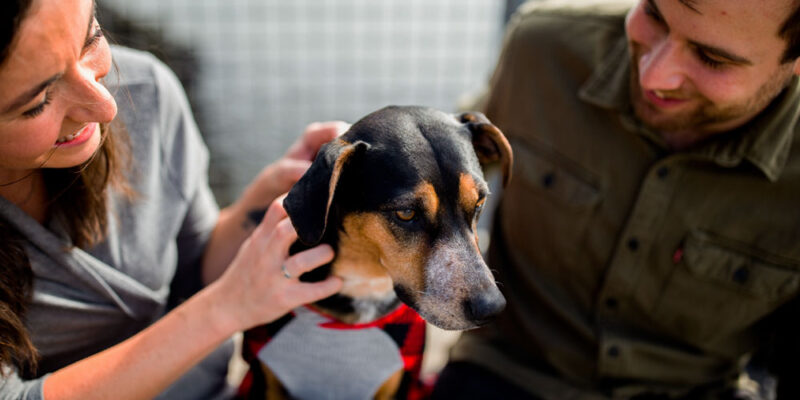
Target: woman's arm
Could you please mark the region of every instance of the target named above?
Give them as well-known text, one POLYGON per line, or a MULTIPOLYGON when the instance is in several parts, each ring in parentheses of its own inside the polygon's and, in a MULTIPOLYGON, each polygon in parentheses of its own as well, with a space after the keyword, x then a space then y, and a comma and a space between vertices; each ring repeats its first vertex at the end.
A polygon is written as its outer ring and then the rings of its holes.
POLYGON ((263 210, 278 196, 288 191, 307 169, 321 146, 346 131, 350 127, 345 122, 338 122, 315 123, 308 126, 302 136, 293 144, 282 158, 265 168, 248 187, 237 202, 222 210, 215 228, 212 233, 203 258, 203 280, 206 285, 221 275, 235 255, 237 250, 255 226, 248 218, 249 213, 263 210))
POLYGON ((229 267, 220 278, 146 329, 125 341, 104 351, 56 371, 44 380, 44 395, 47 400, 70 399, 142 399, 154 397, 236 331, 274 320, 297 306, 329 296, 340 289, 341 281, 335 278, 312 284, 286 278, 281 271, 282 264, 295 276, 332 260, 333 252, 329 246, 320 246, 287 258, 289 246, 297 237, 279 201, 275 201, 270 207, 263 221, 244 242, 229 267))

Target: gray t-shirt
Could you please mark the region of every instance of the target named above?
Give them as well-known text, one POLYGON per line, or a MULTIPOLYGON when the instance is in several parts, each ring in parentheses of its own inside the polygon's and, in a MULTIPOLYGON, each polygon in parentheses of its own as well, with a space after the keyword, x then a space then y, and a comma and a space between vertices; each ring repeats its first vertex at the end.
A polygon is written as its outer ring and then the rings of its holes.
MULTIPOLYGON (((27 326, 41 357, 37 378, 26 380, 12 372, 0 380, 0 398, 42 399, 42 384, 48 373, 123 341, 161 317, 171 305, 200 288, 200 262, 205 245, 216 222, 219 210, 207 182, 208 152, 199 134, 184 93, 173 73, 151 55, 122 48, 112 48, 115 67, 105 81, 115 98, 132 146, 132 167, 129 179, 137 194, 132 200, 112 193, 108 235, 103 242, 88 250, 69 248, 70 242, 57 220, 43 226, 0 196, 0 217, 4 218, 27 238, 26 249, 35 275, 33 300, 27 315, 27 326)), ((232 348, 228 342, 172 386, 162 397, 173 399, 204 399, 217 397, 226 390, 224 379, 232 348)))

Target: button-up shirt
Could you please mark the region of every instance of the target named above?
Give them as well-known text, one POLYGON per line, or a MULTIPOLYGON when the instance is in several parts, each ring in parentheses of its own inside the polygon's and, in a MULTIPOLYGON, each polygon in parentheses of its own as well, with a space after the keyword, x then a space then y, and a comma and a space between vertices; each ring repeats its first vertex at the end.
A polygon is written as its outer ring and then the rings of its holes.
POLYGON ((523 7, 512 22, 483 107, 486 114, 509 138, 515 154, 514 178, 503 194, 495 218, 488 260, 509 303, 506 311, 493 326, 464 334, 452 352, 453 359, 479 363, 545 399, 625 398, 642 392, 684 395, 693 387, 720 387, 734 381, 765 333, 758 323, 800 292, 800 90, 797 77, 759 116, 733 131, 717 134, 685 151, 671 151, 659 135, 641 124, 634 116, 630 102, 630 58, 623 24, 629 4, 577 4, 538 2, 523 7))

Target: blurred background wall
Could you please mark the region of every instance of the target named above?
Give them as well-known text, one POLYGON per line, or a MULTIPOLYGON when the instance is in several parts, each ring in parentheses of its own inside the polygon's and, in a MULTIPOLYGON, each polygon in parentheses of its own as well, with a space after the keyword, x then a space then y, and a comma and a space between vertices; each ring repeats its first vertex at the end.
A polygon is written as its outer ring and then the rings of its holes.
POLYGON ((420 104, 455 112, 459 97, 477 90, 486 82, 495 63, 508 13, 515 8, 518 0, 138 0, 99 0, 99 18, 113 41, 153 52, 175 70, 188 92, 196 117, 212 155, 210 176, 212 187, 221 205, 229 204, 265 165, 278 158, 310 122, 336 119, 351 122, 372 111, 389 104, 420 104))

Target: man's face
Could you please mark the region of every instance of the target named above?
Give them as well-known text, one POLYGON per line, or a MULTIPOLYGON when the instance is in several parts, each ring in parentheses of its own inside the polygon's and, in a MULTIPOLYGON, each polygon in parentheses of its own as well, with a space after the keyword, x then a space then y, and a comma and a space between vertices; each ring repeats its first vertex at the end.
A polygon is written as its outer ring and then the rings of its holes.
POLYGON ((674 147, 685 147, 712 134, 726 131, 742 125, 764 109, 789 82, 793 74, 800 74, 800 61, 781 62, 787 43, 778 34, 778 29, 796 5, 794 0, 641 0, 626 17, 626 29, 632 60, 631 97, 635 113, 645 124, 661 133, 667 142, 674 147))

